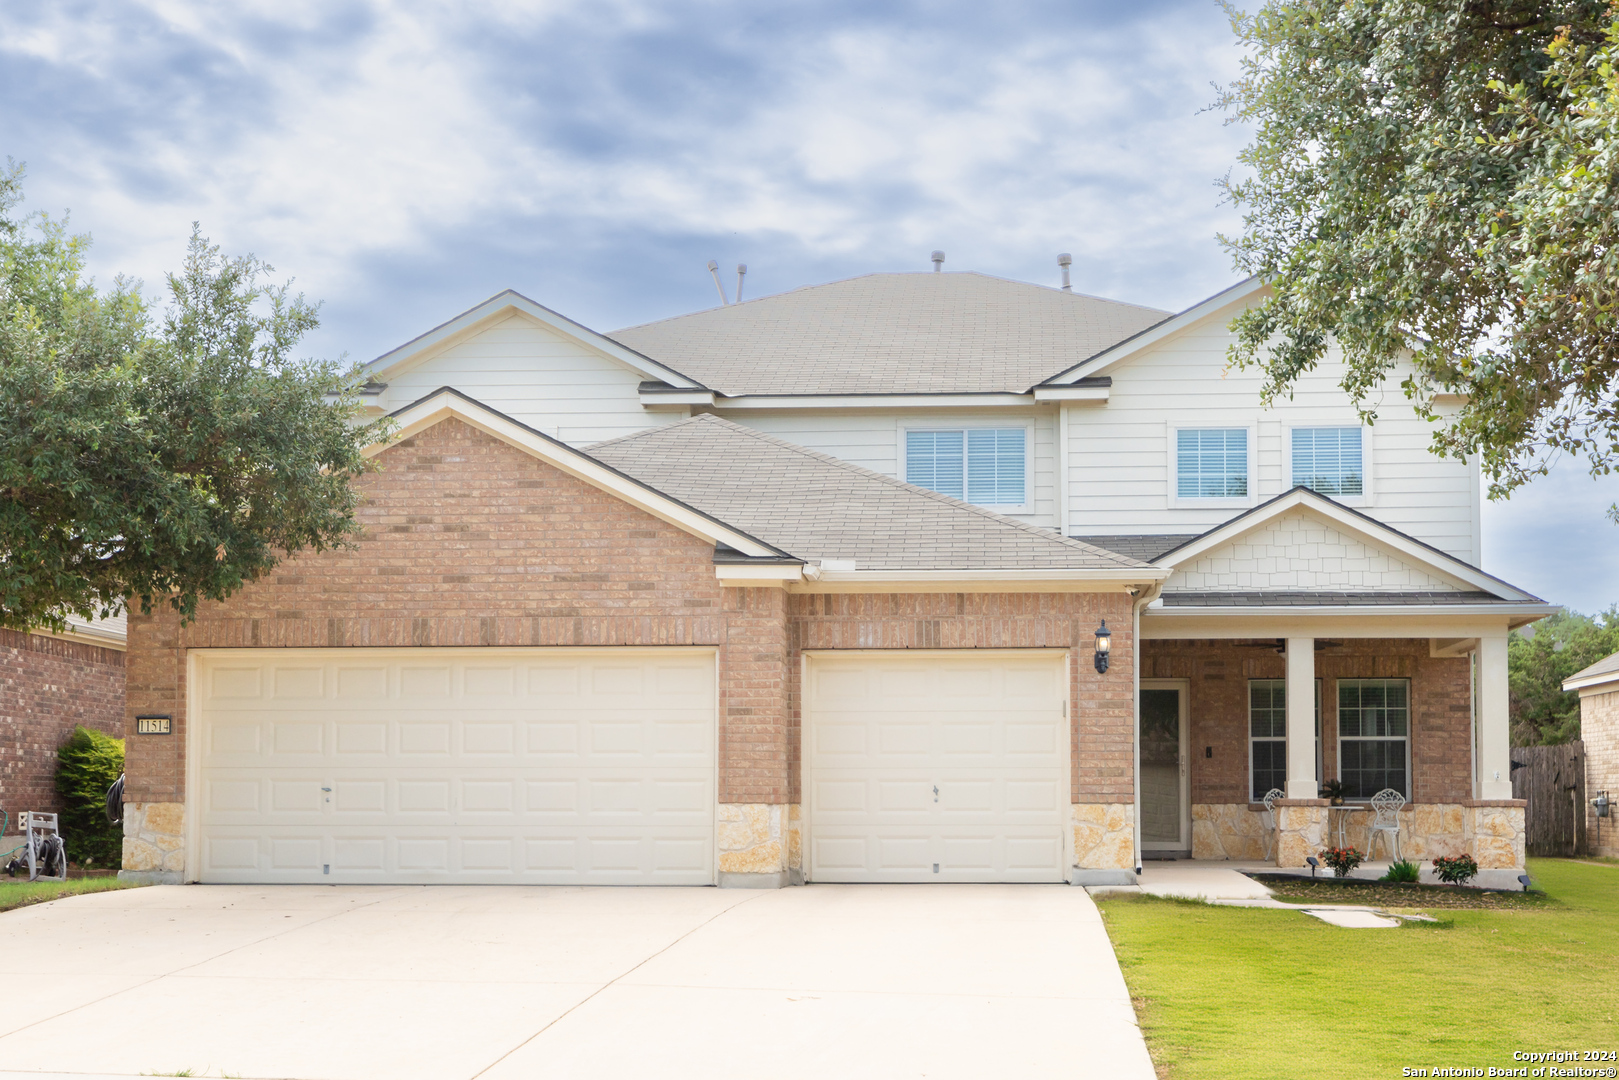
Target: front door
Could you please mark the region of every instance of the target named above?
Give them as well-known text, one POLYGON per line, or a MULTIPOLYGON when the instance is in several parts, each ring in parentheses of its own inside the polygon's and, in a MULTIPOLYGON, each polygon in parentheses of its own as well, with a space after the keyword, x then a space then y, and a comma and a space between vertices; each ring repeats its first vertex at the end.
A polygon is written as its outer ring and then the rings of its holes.
POLYGON ((1187 715, 1187 684, 1177 680, 1143 680, 1140 691, 1139 736, 1141 846, 1143 851, 1189 852, 1191 844, 1187 715))

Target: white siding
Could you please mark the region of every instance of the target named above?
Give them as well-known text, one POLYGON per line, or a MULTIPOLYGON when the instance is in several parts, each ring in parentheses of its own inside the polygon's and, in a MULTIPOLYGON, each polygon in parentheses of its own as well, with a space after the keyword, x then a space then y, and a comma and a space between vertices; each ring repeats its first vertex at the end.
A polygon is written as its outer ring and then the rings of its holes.
POLYGON ((764 411, 724 410, 719 414, 735 422, 903 481, 902 430, 907 427, 1032 426, 1033 436, 1030 447, 1032 512, 1008 516, 1039 526, 1056 529, 1056 408, 1031 406, 1026 408, 982 409, 853 409, 818 411, 764 411))
POLYGON ((686 411, 649 411, 640 404, 638 386, 647 377, 521 315, 514 314, 402 372, 387 376, 389 385, 379 405, 391 412, 441 387, 448 385, 530 426, 578 447, 683 419, 686 411))
MULTIPOLYGON (((1106 372, 1113 380, 1108 403, 1070 408, 1070 535, 1202 532, 1287 489, 1286 432, 1289 425, 1358 424, 1348 396, 1340 389, 1341 363, 1329 363, 1300 379, 1292 397, 1267 410, 1259 405, 1260 372, 1226 370, 1225 351, 1233 338, 1225 327, 1240 308, 1234 304, 1106 372), (1176 427, 1256 427, 1257 437, 1254 499, 1216 506, 1175 506, 1170 488, 1171 428, 1176 427)), ((1370 443, 1369 496, 1345 501, 1384 523, 1475 565, 1479 562, 1477 511, 1479 478, 1476 464, 1438 458, 1428 452, 1433 430, 1417 417, 1397 385, 1404 372, 1396 372, 1379 402, 1377 424, 1366 433, 1370 443)))

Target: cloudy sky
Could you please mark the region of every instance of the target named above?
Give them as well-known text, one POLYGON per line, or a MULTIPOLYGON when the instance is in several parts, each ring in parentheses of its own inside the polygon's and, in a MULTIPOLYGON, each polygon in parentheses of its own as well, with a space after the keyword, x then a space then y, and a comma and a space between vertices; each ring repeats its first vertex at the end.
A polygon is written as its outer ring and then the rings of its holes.
MULTIPOLYGON (((1072 252, 1077 290, 1178 310, 1236 280, 1214 234, 1237 224, 1215 189, 1247 135, 1206 108, 1238 59, 1224 15, 1212 0, 1038 3, 640 3, 633 0, 371 3, 10 0, 0 8, 0 153, 28 164, 28 208, 71 212, 74 229, 93 234, 92 269, 103 281, 122 271, 156 286, 180 260, 192 220, 229 252, 255 252, 325 306, 312 352, 368 359, 507 286, 605 331, 715 304, 705 262, 747 263, 749 296, 876 270, 926 269, 931 249, 947 251, 947 266, 1054 284, 1058 251, 1072 252)), ((1486 567, 1555 601, 1591 612, 1619 599, 1619 532, 1602 517, 1619 482, 1592 483, 1575 464, 1486 512, 1486 567)))

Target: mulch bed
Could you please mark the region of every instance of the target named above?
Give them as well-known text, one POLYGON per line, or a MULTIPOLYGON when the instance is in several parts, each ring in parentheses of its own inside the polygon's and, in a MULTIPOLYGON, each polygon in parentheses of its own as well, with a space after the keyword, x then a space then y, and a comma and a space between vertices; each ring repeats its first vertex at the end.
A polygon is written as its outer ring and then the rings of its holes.
POLYGON ((1254 873, 1246 875, 1275 890, 1275 899, 1284 902, 1302 904, 1350 904, 1402 909, 1407 908, 1459 909, 1518 909, 1539 907, 1550 899, 1543 893, 1484 889, 1447 885, 1386 883, 1356 879, 1342 880, 1330 877, 1310 879, 1287 875, 1254 873))

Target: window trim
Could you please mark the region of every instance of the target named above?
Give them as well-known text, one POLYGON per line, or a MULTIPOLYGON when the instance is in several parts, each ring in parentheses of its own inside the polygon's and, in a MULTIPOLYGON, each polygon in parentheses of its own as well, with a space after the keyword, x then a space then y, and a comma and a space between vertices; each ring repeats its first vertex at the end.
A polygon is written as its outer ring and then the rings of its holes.
MULTIPOLYGON (((1253 743, 1257 741, 1272 742, 1282 742, 1284 749, 1284 762, 1286 753, 1285 688, 1285 678, 1250 678, 1245 681, 1246 699, 1244 724, 1247 735, 1247 789, 1250 803, 1260 801, 1263 792, 1258 800, 1252 796, 1254 792, 1253 743), (1284 735, 1280 738, 1272 736, 1257 738, 1252 735, 1252 684, 1257 682, 1284 683, 1284 735)), ((1315 729, 1315 771, 1318 778, 1323 777, 1324 767, 1322 729, 1322 709, 1324 678, 1317 675, 1314 679, 1315 729)), ((1283 786, 1285 791, 1285 776, 1283 786)))
MULTIPOLYGON (((1402 682, 1406 684, 1406 735, 1402 738, 1405 745, 1405 789, 1402 793, 1408 803, 1413 801, 1414 781, 1412 751, 1414 742, 1415 712, 1413 705, 1413 680, 1408 677, 1351 677, 1335 679, 1335 739, 1337 747, 1336 764, 1337 778, 1341 781, 1344 773, 1342 708, 1340 686, 1345 683, 1388 682, 1402 682)), ((1349 741, 1372 741, 1391 742, 1396 740, 1389 737, 1377 737, 1355 736, 1349 741)), ((1359 804, 1369 803, 1371 796, 1346 796, 1345 801, 1359 804)))
POLYGON ((1362 422, 1358 416, 1339 421, 1329 420, 1308 422, 1288 421, 1283 424, 1282 465, 1286 491, 1298 485, 1293 476, 1293 431, 1298 430, 1357 428, 1361 429, 1361 459, 1362 493, 1358 495, 1324 495, 1343 505, 1360 507, 1372 505, 1374 492, 1373 469, 1373 427, 1362 422))
MULTIPOLYGON (((1002 504, 974 503, 964 497, 962 501, 986 510, 1007 515, 1033 514, 1035 510, 1034 480, 1035 474, 1036 424, 1030 419, 983 419, 965 420, 953 417, 944 417, 934 424, 911 419, 899 422, 897 433, 897 478, 905 483, 909 471, 908 452, 908 432, 989 430, 1022 430, 1024 434, 1024 487, 1025 501, 1020 504, 1002 504)), ((968 493, 964 485, 964 496, 968 493)))
POLYGON ((1167 506, 1177 508, 1219 508, 1250 507, 1258 505, 1258 445, 1259 439, 1257 422, 1241 423, 1172 423, 1167 424, 1166 451, 1167 485, 1167 506), (1178 436, 1180 431, 1207 430, 1239 430, 1247 431, 1247 495, 1234 497, 1182 497, 1178 496, 1178 436))

